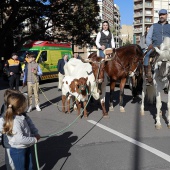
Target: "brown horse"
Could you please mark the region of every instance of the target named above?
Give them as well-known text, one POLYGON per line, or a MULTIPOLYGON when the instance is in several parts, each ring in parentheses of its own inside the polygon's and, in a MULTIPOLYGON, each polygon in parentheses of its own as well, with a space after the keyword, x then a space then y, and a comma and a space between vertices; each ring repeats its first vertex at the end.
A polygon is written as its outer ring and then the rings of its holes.
MULTIPOLYGON (((119 84, 120 90, 119 100, 120 110, 121 112, 125 112, 123 105, 124 87, 126 83, 128 77, 132 77, 136 75, 136 71, 140 63, 140 61, 143 61, 143 54, 142 50, 139 45, 133 45, 129 45, 121 47, 117 49, 113 49, 113 52, 110 59, 105 60, 105 62, 100 58, 102 57, 98 57, 96 52, 89 55, 88 59, 89 61, 92 65, 93 72, 96 78, 96 74, 97 76, 97 82, 99 83, 103 81, 104 79, 104 72, 107 74, 110 79, 110 97, 109 110, 111 111, 115 110, 113 108, 113 94, 115 87, 116 83, 119 79, 120 83, 120 86, 119 84), (97 61, 99 60, 100 62, 97 61)), ((137 87, 132 87, 135 88, 137 87)))

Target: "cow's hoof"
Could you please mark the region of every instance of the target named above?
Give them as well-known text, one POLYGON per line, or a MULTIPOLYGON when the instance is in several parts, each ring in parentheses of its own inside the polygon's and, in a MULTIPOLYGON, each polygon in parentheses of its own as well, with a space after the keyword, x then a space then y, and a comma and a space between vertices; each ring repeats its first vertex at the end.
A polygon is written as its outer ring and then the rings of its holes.
POLYGON ((105 115, 102 117, 106 118, 110 118, 109 115, 105 115))
POLYGON ((156 123, 155 128, 158 130, 162 128, 161 124, 157 124, 156 123))
POLYGON ((170 124, 169 124, 167 126, 170 130, 170 124))
POLYGON ((124 106, 123 108, 121 105, 120 110, 120 112, 125 112, 124 106))
POLYGON ((114 111, 114 107, 112 106, 110 106, 109 109, 109 111, 114 111))

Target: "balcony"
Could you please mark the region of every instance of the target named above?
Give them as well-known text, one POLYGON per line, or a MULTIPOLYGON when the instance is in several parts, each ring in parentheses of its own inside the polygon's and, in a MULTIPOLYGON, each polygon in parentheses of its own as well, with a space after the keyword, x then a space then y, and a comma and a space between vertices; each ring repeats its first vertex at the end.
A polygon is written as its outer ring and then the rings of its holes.
MULTIPOLYGON (((136 4, 138 5, 134 5, 134 10, 143 9, 143 4, 136 4)), ((153 5, 149 3, 150 4, 146 3, 144 7, 148 9, 152 9, 153 7, 153 5)))
POLYGON ((151 4, 145 4, 145 8, 147 8, 152 9, 153 7, 153 5, 151 4))
POLYGON ((142 28, 140 29, 135 29, 134 28, 133 33, 137 34, 142 33, 142 28))
POLYGON ((137 4, 139 5, 134 5, 134 10, 141 9, 143 8, 143 5, 141 4, 137 4))
POLYGON ((134 0, 134 2, 143 2, 143 0, 134 0))
MULTIPOLYGON (((143 13, 137 13, 139 14, 134 14, 134 18, 141 18, 143 15, 143 13)), ((144 15, 148 17, 152 17, 153 15, 154 14, 149 14, 145 13, 144 15)))

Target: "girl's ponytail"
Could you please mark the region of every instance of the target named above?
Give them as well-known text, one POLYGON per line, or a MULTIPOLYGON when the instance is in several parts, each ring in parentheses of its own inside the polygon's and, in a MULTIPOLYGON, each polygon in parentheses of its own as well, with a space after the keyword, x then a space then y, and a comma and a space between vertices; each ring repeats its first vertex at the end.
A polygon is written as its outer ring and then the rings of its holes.
POLYGON ((10 105, 8 105, 5 115, 4 119, 3 132, 4 133, 8 135, 12 135, 13 133, 12 134, 13 122, 13 115, 14 115, 11 103, 10 105))
POLYGON ((13 135, 12 131, 13 127, 14 116, 22 114, 25 110, 27 105, 27 101, 24 95, 20 93, 11 93, 13 94, 9 94, 7 98, 6 107, 7 105, 6 113, 4 118, 3 133, 7 134, 8 135, 13 135))

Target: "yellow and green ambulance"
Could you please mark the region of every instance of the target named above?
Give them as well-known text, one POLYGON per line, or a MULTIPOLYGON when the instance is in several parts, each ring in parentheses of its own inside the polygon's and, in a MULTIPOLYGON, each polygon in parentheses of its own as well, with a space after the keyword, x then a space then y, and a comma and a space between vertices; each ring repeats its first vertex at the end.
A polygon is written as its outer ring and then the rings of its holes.
POLYGON ((58 60, 62 58, 66 53, 70 59, 72 56, 72 51, 71 44, 69 43, 56 43, 48 41, 35 41, 24 45, 20 51, 18 52, 18 56, 20 61, 22 64, 22 68, 24 68, 24 63, 26 59, 26 54, 31 52, 32 54, 33 52, 36 56, 36 62, 39 63, 40 66, 42 70, 43 74, 40 78, 43 80, 58 78, 58 71, 57 66, 58 60))

